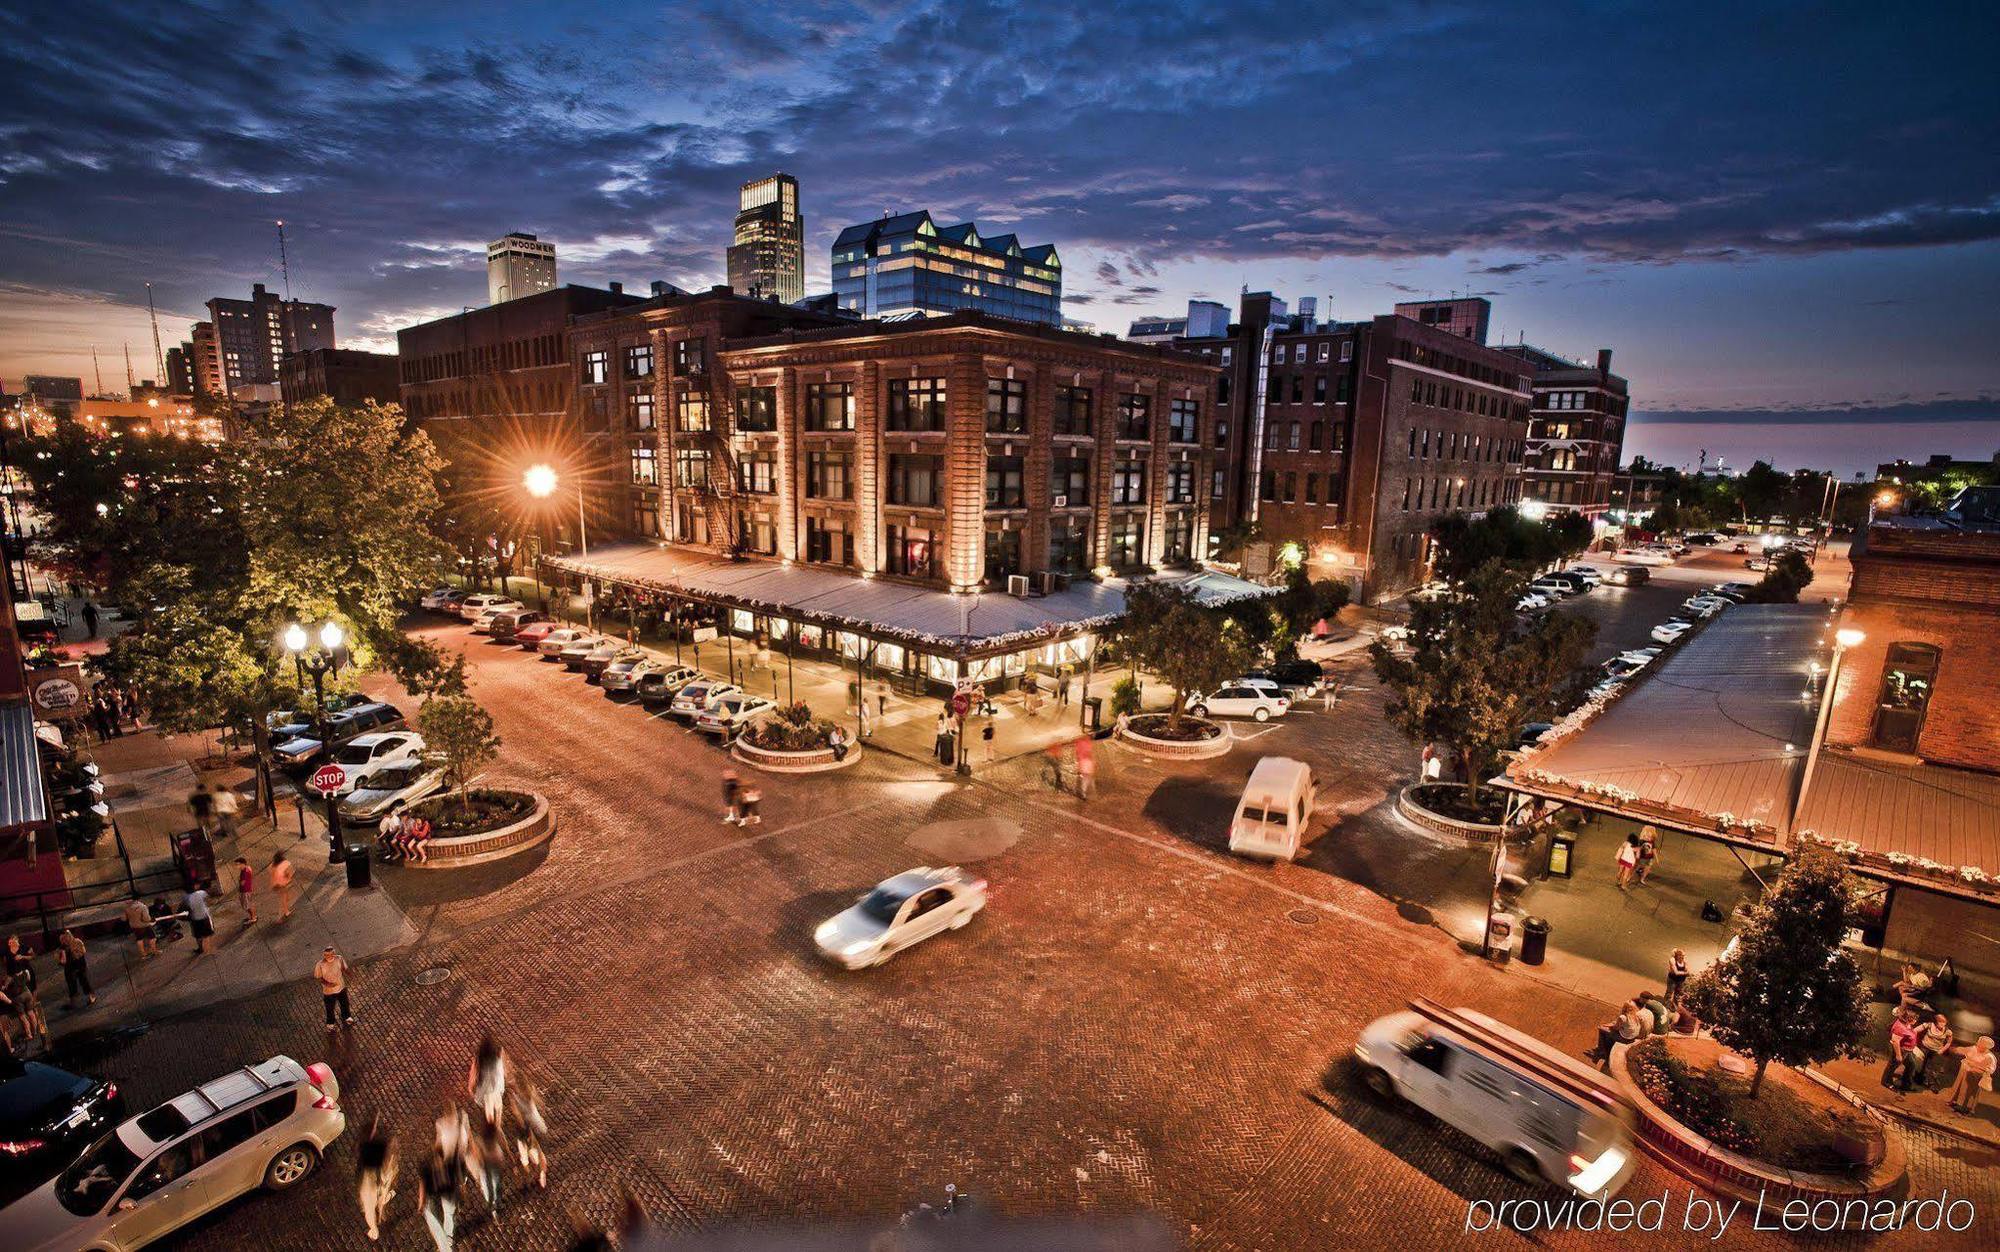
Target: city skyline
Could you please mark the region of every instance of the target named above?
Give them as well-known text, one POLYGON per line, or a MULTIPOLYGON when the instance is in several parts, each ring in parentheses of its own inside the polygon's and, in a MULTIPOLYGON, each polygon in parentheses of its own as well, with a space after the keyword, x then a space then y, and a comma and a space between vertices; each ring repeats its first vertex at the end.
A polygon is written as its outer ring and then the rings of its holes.
POLYGON ((1690 463, 1697 450, 1851 471, 1897 455, 1990 456, 2000 443, 1999 313, 1986 298, 2000 272, 1995 86, 1969 64, 1995 17, 1973 7, 1916 28, 1887 16, 1734 10, 1729 40, 1691 12, 1665 28, 1638 11, 1548 4, 1532 32, 1468 9, 1284 11, 1233 16, 1148 7, 1149 22, 1042 7, 815 4, 751 27, 724 6, 673 6, 684 32, 671 89, 635 82, 596 55, 637 9, 598 5, 572 20, 513 5, 418 17, 367 8, 302 27, 232 7, 156 17, 135 7, 81 14, 35 5, 0 18, 18 94, 0 110, 18 141, 0 176, 0 377, 87 373, 88 344, 149 343, 143 283, 153 281, 166 339, 180 340, 208 297, 280 280, 274 219, 286 219, 294 295, 342 308, 341 345, 385 350, 397 329, 483 302, 485 242, 515 228, 555 241, 575 282, 720 283, 738 185, 784 168, 807 188, 807 293, 828 290, 827 246, 841 225, 914 208, 1056 244, 1065 259, 1065 313, 1119 334, 1137 314, 1177 315, 1191 296, 1233 304, 1241 287, 1320 298, 1323 318, 1364 319, 1408 297, 1478 292, 1495 301, 1494 343, 1521 340, 1579 359, 1613 347, 1635 396, 1627 454, 1690 463), (1034 32, 1033 64, 991 59, 994 30, 1034 32), (1107 45, 1126 49, 1119 68, 1092 59, 1107 45), (1148 59, 1195 42, 1203 58, 1148 59))

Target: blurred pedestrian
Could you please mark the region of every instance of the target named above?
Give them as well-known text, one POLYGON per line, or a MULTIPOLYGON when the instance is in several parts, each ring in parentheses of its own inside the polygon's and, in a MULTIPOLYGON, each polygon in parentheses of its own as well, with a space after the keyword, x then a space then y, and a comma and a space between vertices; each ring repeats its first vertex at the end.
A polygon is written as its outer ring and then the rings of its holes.
POLYGON ((456 1212, 464 1174, 463 1158, 459 1151, 446 1151, 434 1148, 426 1157, 419 1171, 419 1205, 438 1252, 452 1252, 456 1212))
POLYGON ((152 914, 144 902, 134 896, 126 904, 122 917, 142 959, 149 959, 157 955, 157 942, 152 914))
POLYGON ((295 877, 295 868, 281 849, 274 853, 268 872, 270 884, 280 907, 279 922, 288 921, 292 908, 292 890, 295 877))
POLYGON ((88 630, 88 638, 96 639, 99 631, 99 612, 93 601, 86 599, 82 611, 83 617, 88 630))
POLYGON ((189 807, 199 830, 205 835, 211 835, 214 816, 214 798, 207 783, 202 782, 197 784, 188 801, 189 807))
POLYGON ((1639 830, 1638 859, 1636 870, 1636 879, 1639 884, 1645 884, 1657 861, 1659 831, 1648 823, 1639 830))
POLYGON ((257 921, 254 896, 255 882, 255 874, 246 857, 239 855, 236 859, 237 881, 239 897, 245 912, 244 925, 249 925, 257 921))
POLYGON ((515 1144, 523 1174, 536 1177, 538 1187, 546 1189, 549 1163, 545 1145, 547 1126, 535 1086, 529 1082, 513 1101, 517 1132, 515 1144))
POLYGON ((880 683, 877 689, 877 711, 879 719, 885 719, 887 707, 890 696, 889 686, 885 683, 880 683))
POLYGON ((398 1164, 397 1144, 394 1135, 383 1127, 381 1118, 378 1114, 371 1117, 367 1130, 357 1149, 357 1192, 370 1240, 376 1242, 390 1202, 394 1198, 398 1164))
POLYGON ((1982 1034, 1973 1047, 1965 1049, 1956 1080, 1948 1096, 1948 1102, 1954 1110, 1969 1116, 1975 1112, 1982 1091, 1992 1091, 1996 1064, 2000 1064, 2000 1055, 1996 1055, 1994 1037, 1982 1034))
POLYGON ((477 1163, 474 1172, 489 1213, 497 1221, 499 1217, 509 1152, 500 1118, 482 1119, 473 1134, 469 1156, 477 1163))
POLYGON ((322 993, 325 1018, 325 1029, 332 1033, 340 1023, 350 1027, 355 1023, 349 999, 348 983, 352 969, 333 945, 327 945, 312 972, 322 993))
POLYGON ((1096 767, 1094 756, 1094 744, 1089 735, 1080 735, 1076 740, 1073 748, 1078 778, 1078 798, 1088 800, 1093 792, 1096 767))
POLYGON ((504 1105, 507 1063, 506 1052, 490 1034, 483 1037, 469 1065, 466 1081, 467 1094, 487 1122, 495 1122, 501 1117, 504 1105))
POLYGON ((740 793, 741 826, 754 826, 761 825, 761 790, 753 784, 745 786, 740 793))
POLYGON ((69 928, 65 928, 58 935, 55 951, 56 957, 64 972, 68 1005, 73 1008, 80 993, 86 997, 86 1003, 94 1005, 95 997, 88 970, 88 952, 84 941, 69 928))
POLYGON ((1683 949, 1677 947, 1672 950, 1668 964, 1665 981, 1666 989, 1666 1002, 1669 1007, 1678 1010, 1681 994, 1689 975, 1689 966, 1686 955, 1683 949))
POLYGON ((22 1035, 21 1046, 31 1044, 38 1038, 45 1041, 47 1037, 46 1026, 38 995, 32 981, 18 973, 8 978, 0 998, 6 1002, 0 1005, 0 1010, 11 1014, 22 1035))
POLYGON ((93 694, 90 703, 90 718, 97 731, 100 742, 105 742, 118 735, 117 722, 108 698, 102 692, 93 694))
POLYGON ((213 921, 206 889, 198 884, 195 889, 187 893, 184 899, 184 906, 196 946, 198 955, 206 954, 210 949, 209 945, 214 933, 213 921))
POLYGON ((738 799, 741 785, 740 777, 733 768, 725 768, 722 777, 722 786, 725 809, 723 820, 731 824, 737 824, 740 819, 738 799))
POLYGON ((216 789, 214 796, 214 805, 220 836, 234 838, 237 834, 237 818, 241 805, 233 787, 224 786, 216 789))
POLYGON ((953 736, 951 719, 949 713, 940 711, 936 723, 934 737, 934 755, 941 764, 951 764, 951 748, 953 736))

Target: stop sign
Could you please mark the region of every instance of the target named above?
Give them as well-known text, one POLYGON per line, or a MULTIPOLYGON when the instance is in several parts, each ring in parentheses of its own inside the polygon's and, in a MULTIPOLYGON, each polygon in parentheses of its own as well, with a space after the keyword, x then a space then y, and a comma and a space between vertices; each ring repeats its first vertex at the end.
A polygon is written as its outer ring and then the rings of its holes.
POLYGON ((970 698, 967 692, 959 689, 951 698, 950 706, 954 715, 962 719, 970 709, 970 698))
POLYGON ((324 792, 339 790, 346 782, 346 773, 340 765, 329 763, 318 768, 311 777, 312 786, 324 792))

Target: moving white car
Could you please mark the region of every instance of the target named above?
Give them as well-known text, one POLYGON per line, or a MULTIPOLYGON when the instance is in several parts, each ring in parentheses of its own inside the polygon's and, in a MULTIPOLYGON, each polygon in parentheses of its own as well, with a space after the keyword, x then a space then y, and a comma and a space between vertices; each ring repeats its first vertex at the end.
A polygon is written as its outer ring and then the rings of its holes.
POLYGON ((1561 572, 1580 577, 1594 587, 1602 583, 1604 579, 1604 572, 1591 565, 1573 565, 1561 572))
POLYGON ((1250 686, 1226 685, 1211 694, 1193 697, 1188 703, 1187 710, 1197 717, 1220 716, 1249 717, 1260 723, 1285 714, 1290 706, 1289 700, 1279 693, 1250 686))
POLYGON ((1628 1181, 1636 1168, 1637 1153, 1631 1131, 1634 1118, 1625 1097, 1611 1080, 1555 1047, 1469 1009, 1449 1009, 1420 998, 1408 1010, 1387 1015, 1364 1029, 1353 1051, 1364 1083, 1381 1097, 1409 1102, 1498 1154, 1508 1172, 1523 1182, 1549 1182, 1584 1197, 1608 1199, 1628 1181))
POLYGON ((303 1065, 282 1054, 215 1079, 116 1127, 59 1175, 0 1212, 0 1238, 11 1252, 128 1252, 163 1237, 252 1189, 288 1190, 309 1175, 346 1126, 335 1075, 326 1064, 303 1065))
POLYGON ((496 606, 502 606, 514 608, 525 607, 508 596, 491 593, 477 593, 466 596, 458 606, 458 613, 468 622, 476 621, 483 613, 496 606))
POLYGON ((849 908, 817 926, 814 942, 823 956, 851 970, 881 964, 896 953, 945 930, 963 927, 986 903, 986 881, 955 867, 919 867, 886 879, 849 908))
POLYGON ((737 692, 739 688, 722 680, 703 678, 684 685, 674 696, 668 707, 669 715, 677 719, 691 722, 717 699, 723 696, 737 692))
POLYGON ((414 732, 398 731, 360 735, 334 751, 329 760, 342 768, 347 778, 332 794, 343 795, 367 783, 378 773, 398 766, 420 762, 426 746, 422 736, 414 732))
POLYGON ((1390 644, 1403 644, 1408 642, 1410 638, 1410 629, 1404 625, 1399 624, 1383 627, 1377 633, 1377 637, 1380 641, 1390 644))
POLYGON ((1622 549, 1616 554, 1618 560, 1646 566, 1663 566, 1673 564, 1672 553, 1662 549, 1635 548, 1637 549, 1622 549))
POLYGON ((375 824, 383 818, 439 791, 444 787, 444 769, 419 762, 411 762, 373 772, 362 786, 352 787, 338 805, 342 821, 358 824, 375 824))
POLYGON ((1694 628, 1688 623, 1670 621, 1655 627, 1651 632, 1651 638, 1663 644, 1671 644, 1676 642, 1694 628))
POLYGON ((1316 786, 1310 767, 1299 761, 1282 757, 1265 757, 1255 766, 1247 782, 1231 822, 1228 839, 1229 851, 1246 856, 1290 860, 1296 856, 1316 804, 1316 786))
POLYGON ((695 729, 703 733, 721 735, 725 744, 731 741, 755 719, 776 707, 775 701, 739 691, 718 697, 695 717, 695 729))

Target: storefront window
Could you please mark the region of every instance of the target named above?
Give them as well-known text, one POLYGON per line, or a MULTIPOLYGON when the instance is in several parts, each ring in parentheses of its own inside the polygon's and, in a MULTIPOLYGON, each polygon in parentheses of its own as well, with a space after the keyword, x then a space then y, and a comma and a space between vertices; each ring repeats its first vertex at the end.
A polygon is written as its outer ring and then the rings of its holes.
POLYGON ((1912 755, 1916 753, 1941 654, 1936 647, 1922 643, 1900 642, 1889 645, 1873 726, 1872 746, 1881 750, 1912 755))

